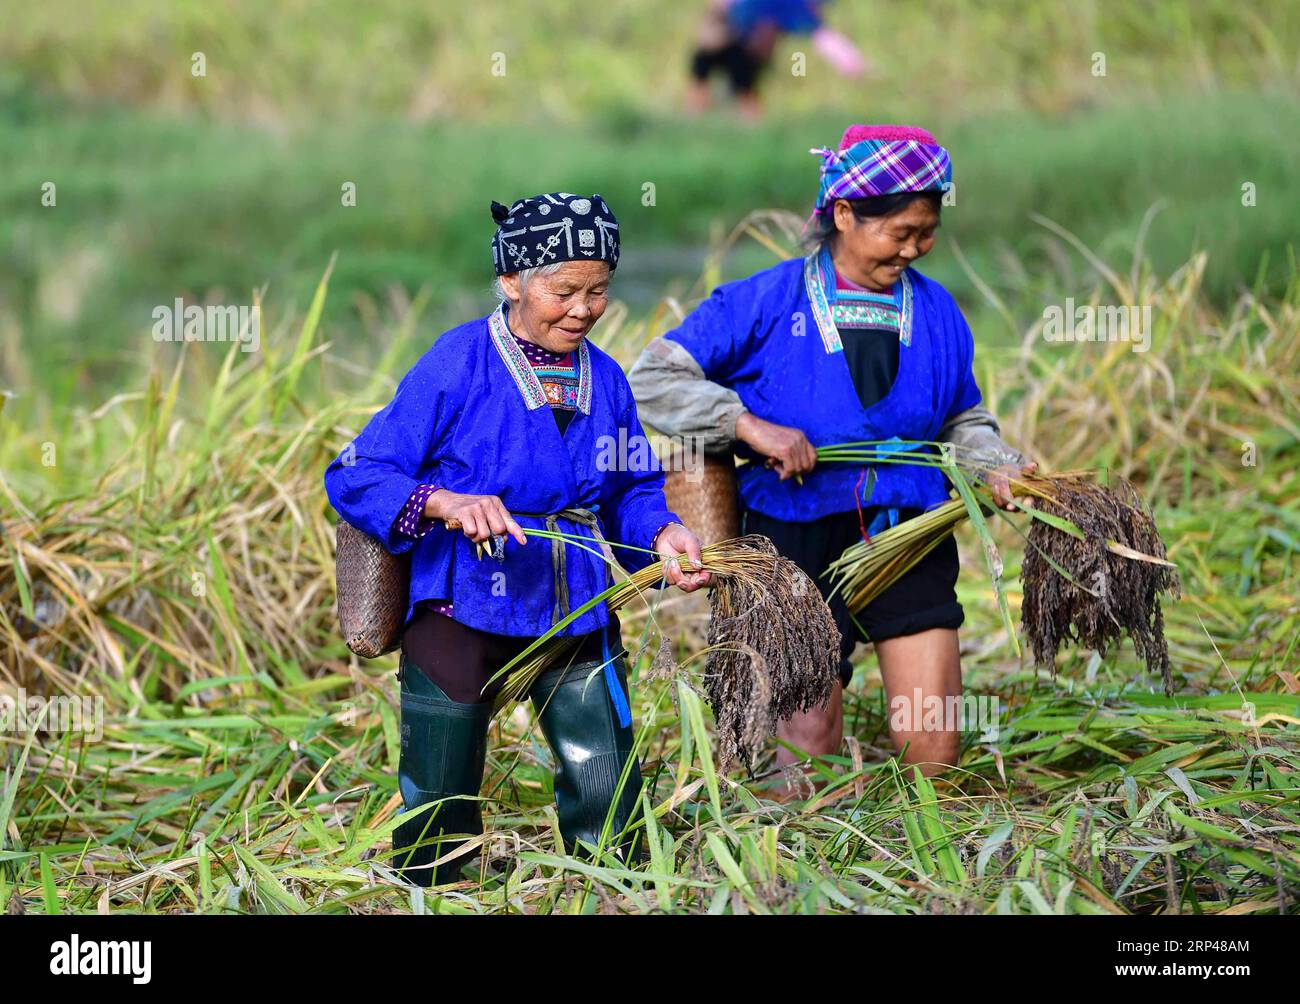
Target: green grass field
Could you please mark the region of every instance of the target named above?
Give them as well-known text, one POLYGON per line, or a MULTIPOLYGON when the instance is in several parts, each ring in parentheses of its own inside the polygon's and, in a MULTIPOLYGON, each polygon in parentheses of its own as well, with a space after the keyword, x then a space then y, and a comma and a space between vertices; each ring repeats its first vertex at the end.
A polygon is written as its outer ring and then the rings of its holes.
MULTIPOLYGON (((110 5, 51 0, 11 21, 0 43, 7 74, 86 104, 111 103, 281 125, 301 115, 349 118, 395 115, 414 120, 487 120, 515 127, 528 115, 578 123, 642 110, 675 111, 685 87, 685 72, 703 5, 695 0, 669 0, 651 5, 619 0, 593 7, 578 0, 498 0, 470 7, 383 0, 361 6, 320 0, 270 6, 250 0, 232 0, 217 7, 200 0, 118 0, 110 5), (192 75, 192 55, 204 53, 206 76, 192 75), (493 73, 495 53, 505 55, 504 73, 493 73)), ((941 0, 920 6, 840 0, 827 6, 827 22, 854 37, 879 70, 862 82, 840 82, 801 35, 785 39, 776 53, 768 101, 776 111, 801 116, 821 110, 844 116, 881 104, 944 126, 973 112, 1033 109, 1047 114, 1171 93, 1210 94, 1224 87, 1294 80, 1300 11, 1263 0, 1171 0, 1141 5, 1119 0, 1086 0, 1066 6, 1023 0, 941 0), (806 53, 806 76, 794 77, 792 56, 806 53), (1095 52, 1106 56, 1105 76, 1095 75, 1095 52)))
MULTIPOLYGON (((490 199, 511 199, 527 189, 601 191, 620 213, 627 249, 615 291, 642 309, 698 271, 710 241, 758 205, 779 206, 805 214, 815 189, 816 163, 807 148, 837 141, 837 122, 800 123, 798 140, 785 131, 715 123, 707 129, 649 120, 625 136, 603 125, 581 132, 571 145, 547 145, 541 128, 531 133, 483 126, 393 124, 358 130, 317 129, 272 140, 251 127, 173 122, 129 112, 61 117, 55 130, 43 116, 10 115, 12 127, 0 134, 16 167, 0 175, 5 337, 24 341, 27 353, 67 383, 46 386, 55 396, 113 383, 150 350, 151 309, 174 300, 251 303, 254 289, 267 288, 271 302, 303 306, 331 253, 339 253, 326 329, 361 360, 393 306, 423 292, 432 299, 431 325, 488 307, 490 199), (526 162, 491 155, 517 142, 540 151, 526 162), (39 206, 42 180, 57 179, 57 206, 39 206), (339 202, 345 180, 357 185, 356 207, 339 202), (655 185, 653 206, 641 204, 646 182, 655 185)), ((1029 116, 955 126, 949 139, 957 167, 957 202, 944 213, 944 237, 924 268, 949 285, 969 309, 982 302, 955 252, 959 250, 982 281, 1014 300, 1025 286, 1039 286, 1045 303, 1059 301, 1079 280, 1054 237, 1031 217, 1039 214, 1076 232, 1110 260, 1132 254, 1148 210, 1154 212, 1142 248, 1156 267, 1169 272, 1199 246, 1214 254, 1206 292, 1223 303, 1250 285, 1276 294, 1285 286, 1300 200, 1287 172, 1300 158, 1300 115, 1284 96, 1242 95, 1215 99, 1207 122, 1205 101, 1087 112, 1061 123, 1029 116), (1242 206, 1244 183, 1255 185, 1256 205, 1242 206)))
MULTIPOLYGON (((0 377, 19 387, 14 341, 52 377, 54 397, 110 388, 134 368, 154 306, 176 298, 246 303, 265 286, 273 303, 302 308, 327 260, 338 252, 325 330, 362 361, 394 310, 423 291, 437 316, 460 317, 486 306, 489 201, 547 189, 601 191, 624 221, 627 253, 619 293, 640 309, 699 272, 708 244, 756 206, 808 211, 818 165, 808 148, 833 143, 849 120, 918 121, 936 130, 954 154, 957 203, 945 212, 945 238, 926 265, 973 309, 981 300, 953 251, 960 248, 982 281, 1003 294, 1033 283, 1070 287, 1058 244, 1030 218, 1036 213, 1072 230, 1110 259, 1129 254, 1151 209, 1143 255, 1168 272, 1199 247, 1215 254, 1204 289, 1221 304, 1258 282, 1275 295, 1286 285, 1299 200, 1289 172, 1300 156, 1294 53, 1300 19, 1262 4, 1167 3, 1140 17, 1129 3, 1086 3, 1068 17, 1034 2, 979 5, 951 0, 925 12, 843 3, 832 21, 855 34, 880 66, 880 79, 845 85, 814 57, 805 78, 775 71, 766 88, 770 118, 753 128, 719 114, 692 123, 678 113, 697 4, 614 4, 584 15, 582 38, 564 30, 572 3, 533 6, 509 0, 482 12, 435 13, 418 5, 228 5, 221 17, 201 3, 97 5, 72 17, 62 2, 31 11, 0 38, 0 331, 12 348, 0 355, 0 377), (501 78, 491 76, 487 57, 499 49, 519 56, 501 78), (208 76, 189 73, 194 50, 208 55, 208 76), (1092 53, 1107 55, 1106 76, 1092 76, 1092 53), (883 16, 897 46, 877 44, 883 16), (356 184, 356 206, 342 205, 342 187, 356 184), (57 205, 41 203, 45 184, 56 185, 57 205), (1254 206, 1243 206, 1243 185, 1254 186, 1254 206), (420 94, 442 96, 422 113, 420 94)), ((808 46, 791 38, 780 56, 808 46)))

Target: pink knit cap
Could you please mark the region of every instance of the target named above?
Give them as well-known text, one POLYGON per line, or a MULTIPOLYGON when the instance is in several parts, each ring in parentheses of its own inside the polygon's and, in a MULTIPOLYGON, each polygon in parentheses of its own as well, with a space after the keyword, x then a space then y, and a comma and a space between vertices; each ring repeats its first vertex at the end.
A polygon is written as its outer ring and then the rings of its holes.
POLYGON ((864 125, 859 124, 849 126, 845 131, 839 145, 839 151, 843 151, 857 143, 866 140, 873 140, 889 142, 913 141, 938 146, 938 141, 930 132, 922 128, 894 125, 864 125))

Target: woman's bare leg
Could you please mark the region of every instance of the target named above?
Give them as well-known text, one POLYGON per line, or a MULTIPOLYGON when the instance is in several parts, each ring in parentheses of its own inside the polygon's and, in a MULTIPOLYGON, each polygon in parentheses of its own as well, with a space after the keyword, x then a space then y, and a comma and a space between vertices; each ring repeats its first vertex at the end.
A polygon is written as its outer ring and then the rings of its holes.
MULTIPOLYGON (((778 722, 777 737, 801 752, 796 752, 784 745, 778 745, 776 753, 776 766, 782 769, 812 757, 835 753, 839 750, 843 736, 842 686, 838 680, 834 683, 831 696, 826 705, 778 722)), ((798 791, 785 780, 781 780, 768 789, 767 796, 783 801, 798 796, 798 791)))
POLYGON ((737 94, 735 99, 738 112, 741 118, 747 122, 754 123, 761 121, 763 117, 763 107, 756 91, 748 91, 737 94))
POLYGON ((697 115, 703 113, 710 107, 712 100, 710 85, 707 80, 692 79, 689 84, 686 96, 686 110, 688 114, 697 115))
MULTIPOLYGON (((946 713, 949 697, 958 698, 963 693, 957 629, 940 628, 874 643, 886 691, 891 740, 898 751, 906 750, 902 758, 903 763, 920 765, 923 775, 933 776, 956 764, 960 750, 960 723, 942 717, 942 728, 928 728, 925 719, 926 699, 935 696, 946 713), (894 728, 896 718, 901 718, 901 728, 894 728)), ((781 769, 815 756, 838 753, 843 737, 842 689, 837 680, 827 705, 778 722, 777 736, 795 749, 780 744, 776 754, 776 765, 781 769)), ((783 801, 798 794, 787 781, 780 781, 768 791, 770 797, 783 801)))
POLYGON ((957 725, 954 729, 925 727, 926 698, 938 697, 945 711, 949 705, 948 697, 961 697, 962 687, 957 629, 937 628, 874 643, 886 693, 891 739, 897 751, 906 748, 902 763, 921 765, 922 774, 932 776, 957 763, 960 750, 960 722, 941 721, 944 726, 957 725))

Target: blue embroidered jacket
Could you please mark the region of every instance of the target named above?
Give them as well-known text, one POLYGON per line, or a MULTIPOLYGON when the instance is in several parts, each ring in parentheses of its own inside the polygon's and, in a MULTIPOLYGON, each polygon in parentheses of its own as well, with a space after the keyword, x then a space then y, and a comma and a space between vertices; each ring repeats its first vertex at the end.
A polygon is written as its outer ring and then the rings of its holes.
MULTIPOLYGON (((439 527, 417 540, 396 531, 393 525, 415 487, 429 481, 456 492, 497 495, 525 531, 545 526, 543 515, 574 507, 595 510, 608 540, 649 549, 658 528, 679 518, 666 508, 663 473, 645 441, 630 388, 618 363, 585 339, 576 354, 579 374, 578 409, 562 437, 534 371, 510 334, 500 308, 493 313, 445 332, 402 379, 394 397, 327 468, 323 481, 330 501, 342 518, 380 541, 391 554, 412 553, 407 622, 421 599, 451 599, 456 620, 479 629, 508 635, 536 637, 550 628, 557 599, 550 540, 532 536, 525 546, 506 538, 503 562, 477 557, 473 543, 461 532, 439 527)), ((564 545, 570 608, 574 611, 608 585, 607 569, 589 527, 561 518, 557 529, 592 539, 590 545, 564 545)), ((596 630, 609 622, 606 605, 601 603, 560 632, 570 636, 596 630)), ((626 570, 635 571, 656 558, 617 547, 614 555, 626 570)))
MULTIPOLYGON (((707 380, 735 389, 746 409, 768 421, 801 429, 815 447, 834 443, 883 440, 934 441, 947 419, 979 403, 982 397, 973 375, 973 336, 952 296, 937 282, 907 268, 894 287, 902 319, 898 374, 888 394, 868 409, 862 407, 843 356, 842 345, 832 315, 836 287, 829 252, 783 262, 747 278, 719 286, 679 326, 664 336, 683 346, 701 367, 707 380)), ((738 473, 741 497, 748 508, 789 521, 808 521, 863 505, 928 509, 948 499, 946 478, 939 470, 914 465, 878 464, 866 478, 861 467, 840 463, 821 463, 799 483, 793 478, 783 481, 761 462, 742 465, 738 473)), ((746 445, 737 444, 739 456, 758 459, 746 445)))

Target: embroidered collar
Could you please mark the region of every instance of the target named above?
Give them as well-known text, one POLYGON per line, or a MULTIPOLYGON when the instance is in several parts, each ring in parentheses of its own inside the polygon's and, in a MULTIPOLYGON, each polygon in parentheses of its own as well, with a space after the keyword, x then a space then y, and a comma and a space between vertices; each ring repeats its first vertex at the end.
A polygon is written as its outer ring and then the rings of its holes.
MULTIPOLYGON (((825 350, 828 354, 842 351, 843 347, 834 318, 834 308, 838 297, 834 268, 829 249, 824 248, 805 257, 804 276, 806 290, 825 350)), ((893 289, 894 301, 898 311, 900 345, 910 347, 913 309, 912 285, 908 272, 904 269, 893 289)))
MULTIPOLYGON (((488 322, 492 341, 513 379, 529 410, 543 407, 549 403, 541 382, 521 347, 517 343, 505 318, 506 304, 502 303, 489 317, 488 322)), ((578 376, 577 407, 584 414, 591 414, 591 369, 588 345, 584 338, 576 351, 578 376)))
POLYGON ((573 353, 569 352, 554 352, 539 345, 528 341, 511 332, 513 338, 534 368, 563 369, 574 370, 576 377, 576 366, 573 353))
POLYGON ((900 312, 892 289, 888 292, 877 292, 854 286, 837 273, 836 278, 837 285, 836 300, 831 306, 831 314, 840 333, 847 329, 864 329, 891 332, 897 337, 901 327, 900 312))

